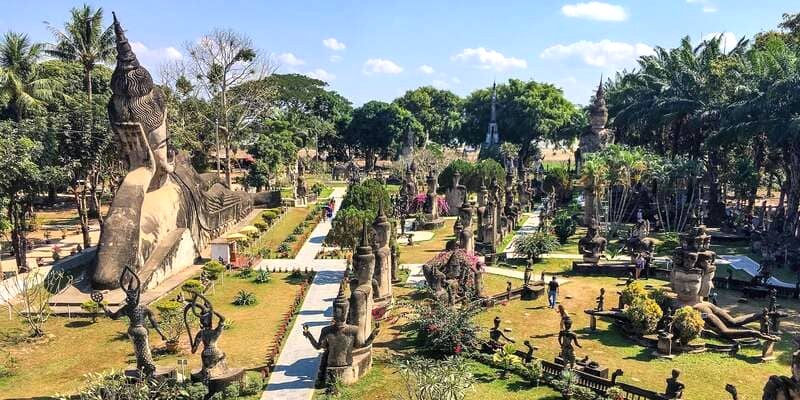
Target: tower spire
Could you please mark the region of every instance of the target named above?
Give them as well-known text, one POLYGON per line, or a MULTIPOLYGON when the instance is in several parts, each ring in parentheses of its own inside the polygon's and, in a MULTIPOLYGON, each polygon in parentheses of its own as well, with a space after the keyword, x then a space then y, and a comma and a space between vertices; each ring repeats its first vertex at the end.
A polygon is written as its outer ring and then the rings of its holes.
POLYGON ((499 135, 496 120, 496 108, 497 98, 496 87, 496 83, 494 80, 493 82, 491 98, 491 103, 490 120, 485 140, 485 146, 491 146, 499 143, 499 135))

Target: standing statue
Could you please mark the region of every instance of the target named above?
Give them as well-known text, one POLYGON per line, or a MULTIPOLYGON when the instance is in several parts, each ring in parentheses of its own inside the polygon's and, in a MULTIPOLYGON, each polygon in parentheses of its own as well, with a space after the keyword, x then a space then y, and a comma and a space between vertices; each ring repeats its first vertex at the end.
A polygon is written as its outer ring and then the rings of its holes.
MULTIPOLYGON (((792 353, 791 370, 791 377, 772 375, 764 386, 762 400, 800 400, 800 350, 797 350, 792 353)), ((736 400, 735 387, 732 393, 729 389, 736 400)), ((795 338, 795 344, 800 345, 797 338, 795 338)))
POLYGON ((192 354, 195 354, 201 343, 203 347, 201 354, 202 365, 199 373, 193 374, 193 378, 206 383, 223 375, 228 375, 230 371, 227 364, 225 353, 217 347, 217 343, 223 331, 225 319, 223 315, 213 309, 213 305, 204 295, 194 292, 190 301, 184 308, 183 318, 190 342, 192 354), (189 310, 199 319, 200 329, 193 337, 189 321, 188 314, 189 310), (217 324, 214 328, 213 319, 217 317, 217 324), (202 304, 197 302, 202 299, 202 304))
POLYGON ((379 204, 379 212, 372 226, 375 233, 374 240, 374 252, 375 263, 373 277, 376 283, 373 293, 373 297, 377 300, 390 300, 392 296, 392 267, 391 250, 389 245, 391 233, 392 225, 385 214, 382 198, 379 204))
POLYGON ((129 320, 128 335, 133 344, 136 361, 136 369, 140 378, 152 378, 156 371, 149 343, 149 332, 145 325, 148 321, 165 342, 167 339, 161 330, 151 310, 144 305, 140 305, 141 282, 138 276, 130 267, 126 266, 119 280, 119 286, 123 288, 126 295, 125 304, 115 312, 111 312, 104 303, 103 294, 98 291, 92 293, 91 298, 103 308, 105 314, 115 321, 125 315, 129 320), (127 280, 129 285, 125 286, 126 274, 132 276, 127 280))
POLYGON ((515 341, 504 334, 500 328, 501 320, 499 316, 496 316, 493 321, 493 326, 489 332, 489 346, 491 350, 495 351, 503 347, 503 342, 502 344, 501 339, 506 341, 510 343, 515 343, 515 341))
POLYGON ((523 277, 523 287, 527 287, 530 285, 532 274, 532 267, 530 263, 529 262, 526 266, 523 277))
POLYGON ((363 223, 362 236, 360 245, 356 250, 356 254, 354 258, 354 271, 356 275, 356 279, 351 282, 352 292, 350 297, 349 312, 347 319, 348 324, 357 326, 359 330, 360 340, 370 336, 372 329, 373 292, 374 288, 373 275, 375 265, 375 258, 372 247, 369 243, 368 233, 369 225, 366 219, 363 223))
POLYGON ((305 166, 302 160, 298 158, 297 163, 297 176, 296 181, 295 194, 296 204, 304 206, 307 205, 308 197, 308 189, 306 183, 305 176, 305 166))
POLYGON ((579 348, 581 347, 577 339, 577 335, 571 331, 572 326, 572 322, 571 318, 567 317, 563 319, 564 329, 559 332, 558 336, 558 340, 561 350, 559 355, 563 361, 565 366, 570 368, 574 368, 575 362, 575 353, 573 344, 579 348))
POLYGON ((685 388, 685 384, 679 381, 680 371, 677 369, 672 369, 671 377, 666 380, 666 387, 664 397, 670 400, 682 399, 685 388))
POLYGON ((606 250, 607 240, 599 234, 599 227, 596 220, 592 219, 590 224, 587 229, 586 235, 579 240, 578 245, 578 249, 583 258, 584 262, 597 263, 602 256, 605 250, 606 250))
POLYGON ((380 329, 379 324, 368 337, 363 338, 360 333, 360 327, 346 323, 348 316, 349 303, 344 294, 344 285, 342 285, 333 304, 333 324, 323 327, 318 339, 315 339, 309 330, 308 325, 303 325, 303 334, 311 343, 315 349, 324 350, 321 367, 325 369, 324 379, 329 390, 335 387, 335 383, 352 384, 358 379, 358 373, 353 370, 353 349, 370 346, 380 329))

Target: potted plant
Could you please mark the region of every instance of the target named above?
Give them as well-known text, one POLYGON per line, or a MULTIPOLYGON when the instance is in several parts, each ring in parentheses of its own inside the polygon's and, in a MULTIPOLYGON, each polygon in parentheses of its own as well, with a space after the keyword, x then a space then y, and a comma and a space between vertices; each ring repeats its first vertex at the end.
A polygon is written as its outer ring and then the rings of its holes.
POLYGON ((509 370, 510 370, 521 363, 521 359, 515 353, 514 346, 510 344, 506 344, 493 355, 493 362, 500 367, 500 379, 506 379, 509 370))
MULTIPOLYGON (((156 304, 156 308, 159 312, 159 325, 167 339, 165 343, 166 351, 172 354, 177 353, 179 346, 179 342, 184 326, 184 322, 182 316, 183 303, 173 300, 166 300, 156 304)), ((191 314, 190 312, 187 316, 191 314)))

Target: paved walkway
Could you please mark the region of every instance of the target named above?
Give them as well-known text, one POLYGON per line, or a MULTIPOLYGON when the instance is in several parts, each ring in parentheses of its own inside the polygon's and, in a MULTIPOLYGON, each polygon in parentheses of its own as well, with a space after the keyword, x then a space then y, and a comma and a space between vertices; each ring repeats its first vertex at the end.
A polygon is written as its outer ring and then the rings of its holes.
POLYGON ((532 213, 528 213, 528 218, 523 224, 515 233, 513 238, 510 243, 506 248, 504 252, 507 259, 518 258, 525 258, 524 254, 516 254, 514 250, 515 246, 515 241, 520 237, 526 235, 531 234, 536 232, 540 221, 540 210, 536 209, 532 213))
MULTIPOLYGON (((314 258, 321 249, 323 241, 331 228, 331 217, 327 220, 319 223, 293 260, 263 260, 257 268, 287 267, 312 268, 317 272, 277 361, 273 372, 270 376, 267 388, 260 399, 291 400, 308 400, 312 398, 320 360, 320 352, 312 347, 308 340, 302 334, 304 325, 308 325, 311 333, 317 338, 323 326, 329 325, 332 317, 332 300, 336 297, 346 266, 345 260, 319 260, 314 258)), ((337 188, 332 192, 338 206, 346 190, 345 188, 337 188)))
POLYGON ((426 280, 422 268, 423 264, 404 264, 399 268, 409 270, 409 275, 406 281, 406 286, 411 286, 419 288, 426 285, 426 280))

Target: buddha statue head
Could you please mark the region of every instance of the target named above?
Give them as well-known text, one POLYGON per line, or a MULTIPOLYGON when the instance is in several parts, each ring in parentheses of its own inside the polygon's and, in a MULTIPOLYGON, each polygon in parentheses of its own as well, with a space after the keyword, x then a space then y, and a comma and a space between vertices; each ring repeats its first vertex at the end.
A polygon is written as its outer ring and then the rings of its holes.
POLYGON ((692 305, 700 301, 700 293, 702 285, 703 271, 698 268, 692 267, 690 268, 678 268, 674 270, 671 279, 672 288, 680 302, 685 305, 692 305))
POLYGON ((716 254, 711 251, 705 251, 697 253, 697 260, 696 267, 703 271, 700 293, 701 298, 707 298, 713 288, 713 280, 716 270, 715 262, 716 254))
POLYGON ((343 325, 346 321, 349 308, 349 302, 345 296, 344 289, 344 285, 341 285, 337 296, 334 301, 333 306, 333 317, 335 325, 343 325))

